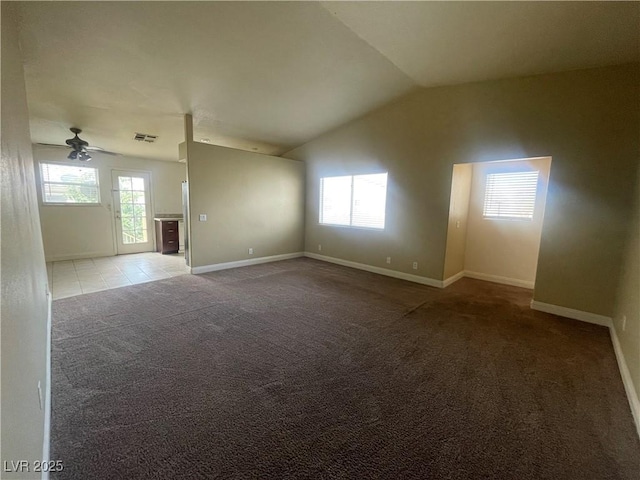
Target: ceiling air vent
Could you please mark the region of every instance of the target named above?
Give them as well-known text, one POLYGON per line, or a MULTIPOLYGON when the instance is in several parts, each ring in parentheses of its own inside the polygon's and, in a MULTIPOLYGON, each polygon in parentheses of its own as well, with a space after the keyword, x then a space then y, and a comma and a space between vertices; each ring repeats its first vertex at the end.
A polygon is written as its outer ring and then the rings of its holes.
POLYGON ((152 135, 143 133, 135 133, 134 140, 138 141, 142 141, 150 143, 154 143, 156 141, 157 137, 156 135, 152 135))

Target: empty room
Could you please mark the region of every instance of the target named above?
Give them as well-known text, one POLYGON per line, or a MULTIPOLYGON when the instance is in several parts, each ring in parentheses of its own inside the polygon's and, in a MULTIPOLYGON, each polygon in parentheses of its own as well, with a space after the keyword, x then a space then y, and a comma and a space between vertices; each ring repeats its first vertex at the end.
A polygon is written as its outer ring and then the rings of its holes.
POLYGON ((639 479, 640 463, 640 2, 277 2, 113 2, 3 1, 1 5, 1 479, 176 479, 180 478, 639 479))

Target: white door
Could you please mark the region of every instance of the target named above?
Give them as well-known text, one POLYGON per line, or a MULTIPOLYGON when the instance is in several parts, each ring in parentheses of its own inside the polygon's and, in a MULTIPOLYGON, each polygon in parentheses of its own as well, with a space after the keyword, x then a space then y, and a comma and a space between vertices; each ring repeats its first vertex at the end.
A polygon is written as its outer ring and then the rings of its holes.
POLYGON ((113 170, 112 174, 117 245, 117 254, 124 254, 144 252, 153 250, 153 241, 150 196, 150 174, 145 172, 130 172, 113 170))

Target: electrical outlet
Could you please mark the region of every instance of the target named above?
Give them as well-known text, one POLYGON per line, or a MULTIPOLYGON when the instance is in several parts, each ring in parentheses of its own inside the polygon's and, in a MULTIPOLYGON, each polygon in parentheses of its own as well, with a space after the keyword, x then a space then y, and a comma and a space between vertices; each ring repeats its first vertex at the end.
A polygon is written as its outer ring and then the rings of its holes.
POLYGON ((199 214, 199 221, 203 222, 207 221, 207 215, 205 214, 199 214))
POLYGON ((456 222, 456 228, 458 228, 459 230, 460 226, 460 222, 458 219, 456 222))
POLYGON ((318 244, 318 251, 321 251, 322 249, 322 245, 320 244, 318 244))
POLYGON ((622 318, 622 330, 625 331, 626 329, 626 322, 627 318, 626 315, 623 315, 622 318))
POLYGON ((386 259, 386 263, 389 264, 391 264, 391 257, 387 257, 386 259))
POLYGON ((249 248, 248 250, 248 254, 251 255, 253 254, 253 248, 249 248))
POLYGON ((412 266, 414 270, 417 270, 418 268, 418 262, 413 262, 413 265, 412 266))

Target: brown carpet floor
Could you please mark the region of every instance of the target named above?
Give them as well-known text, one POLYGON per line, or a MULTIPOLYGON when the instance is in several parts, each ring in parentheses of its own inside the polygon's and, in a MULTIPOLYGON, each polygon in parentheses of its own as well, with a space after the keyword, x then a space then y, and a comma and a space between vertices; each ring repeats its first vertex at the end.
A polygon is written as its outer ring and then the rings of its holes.
POLYGON ((54 301, 53 311, 53 416, 51 457, 65 462, 58 479, 283 478, 548 479, 640 479, 640 447, 607 329, 530 310, 531 291, 467 279, 441 290, 307 259, 299 259, 202 275, 180 277, 54 301))

